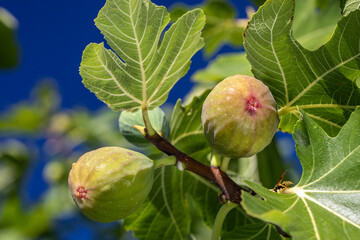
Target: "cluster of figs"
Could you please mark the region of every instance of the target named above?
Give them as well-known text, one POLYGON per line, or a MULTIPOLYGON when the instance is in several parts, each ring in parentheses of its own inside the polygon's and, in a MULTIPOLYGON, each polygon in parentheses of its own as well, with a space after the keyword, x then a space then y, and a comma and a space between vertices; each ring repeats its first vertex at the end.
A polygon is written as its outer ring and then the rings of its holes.
MULTIPOLYGON (((68 180, 71 193, 73 199, 84 215, 93 220, 101 222, 112 222, 127 217, 137 209, 147 197, 153 185, 155 167, 153 160, 138 152, 119 147, 104 147, 84 154, 72 166, 68 180)), ((231 158, 249 157, 263 150, 271 141, 278 127, 279 120, 276 108, 276 103, 268 87, 260 81, 252 77, 241 75, 236 75, 227 78, 220 82, 209 94, 203 103, 201 119, 204 133, 212 148, 213 152, 231 158)), ((142 112, 138 111, 134 113, 122 112, 120 118, 120 130, 124 137, 133 143, 140 145, 144 144, 144 138, 141 133, 131 126, 141 124, 136 122, 142 112)), ((154 112, 155 124, 154 129, 160 133, 166 131, 165 117, 163 113, 154 112)))

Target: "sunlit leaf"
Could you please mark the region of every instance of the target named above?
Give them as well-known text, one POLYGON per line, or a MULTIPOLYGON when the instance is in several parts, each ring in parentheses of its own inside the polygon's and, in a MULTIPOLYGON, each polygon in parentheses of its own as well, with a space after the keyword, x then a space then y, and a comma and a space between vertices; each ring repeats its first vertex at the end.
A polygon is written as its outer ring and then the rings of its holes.
POLYGON ((281 120, 279 127, 284 131, 292 132, 295 124, 300 116, 298 108, 302 108, 311 117, 325 129, 327 133, 333 136, 338 132, 356 106, 360 104, 360 91, 354 82, 360 74, 360 21, 360 11, 353 11, 339 22, 332 37, 325 45, 314 51, 307 50, 298 43, 291 34, 294 10, 293 0, 270 0, 265 3, 253 17, 245 34, 245 46, 247 57, 251 64, 254 76, 268 85, 278 103, 281 120))
MULTIPOLYGON (((318 8, 315 0, 295 0, 295 13, 293 29, 295 39, 301 43, 306 49, 315 49, 321 46, 325 41, 329 39, 337 22, 340 18, 340 12, 339 5, 337 0, 331 0, 331 3, 326 3, 324 8, 318 8)), ((231 75, 240 74, 252 76, 251 66, 244 53, 232 53, 220 55, 210 62, 206 68, 197 71, 192 77, 193 80, 200 83, 216 83, 231 75)))
POLYGON ((265 200, 247 194, 243 195, 243 206, 248 213, 265 221, 278 225, 295 239, 345 239, 356 239, 360 234, 360 182, 359 178, 360 166, 360 121, 360 108, 357 108, 351 115, 347 122, 336 137, 331 137, 303 111, 303 120, 296 125, 294 136, 297 148, 297 153, 303 167, 303 173, 300 181, 295 187, 286 189, 280 193, 276 193, 254 183, 246 182, 249 186, 265 200))
POLYGON ((340 7, 341 5, 343 15, 347 15, 348 14, 352 11, 358 9, 360 9, 360 1, 358 0, 340 0, 340 7))
POLYGON ((104 35, 107 42, 114 51, 106 49, 103 44, 89 44, 84 51, 80 71, 85 86, 95 93, 98 98, 108 104, 110 108, 116 111, 123 110, 152 109, 164 103, 171 88, 188 70, 191 58, 203 45, 203 41, 200 36, 205 20, 202 10, 196 9, 186 13, 166 31, 159 45, 162 32, 167 25, 170 19, 165 7, 155 5, 147 0, 108 0, 95 20, 96 25, 104 35))

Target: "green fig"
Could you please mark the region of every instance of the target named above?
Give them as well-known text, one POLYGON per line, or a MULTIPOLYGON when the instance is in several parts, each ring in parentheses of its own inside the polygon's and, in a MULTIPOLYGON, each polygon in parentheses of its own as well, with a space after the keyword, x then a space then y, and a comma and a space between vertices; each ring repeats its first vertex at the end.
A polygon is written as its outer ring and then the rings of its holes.
POLYGON ((154 166, 153 161, 141 153, 118 147, 105 147, 86 153, 82 156, 73 165, 69 175, 68 182, 71 193, 73 199, 84 215, 93 220, 106 223, 115 221, 126 217, 136 210, 147 197, 152 187, 154 176, 154 166))
MULTIPOLYGON (((142 126, 143 127, 145 126, 142 115, 141 111, 132 112, 122 111, 119 118, 119 128, 121 133, 127 141, 134 145, 138 147, 147 147, 151 145, 139 131, 138 129, 134 128, 134 125, 142 126)), ((153 127, 161 136, 165 136, 168 129, 168 125, 165 114, 160 107, 155 109, 148 111, 149 118, 151 123, 153 127)))
POLYGON ((268 87, 258 80, 250 76, 238 75, 225 78, 213 89, 205 100, 203 105, 201 118, 205 136, 208 140, 214 152, 218 153, 224 156, 235 158, 245 157, 249 157, 263 150, 271 141, 278 127, 279 120, 276 108, 276 103, 268 87))

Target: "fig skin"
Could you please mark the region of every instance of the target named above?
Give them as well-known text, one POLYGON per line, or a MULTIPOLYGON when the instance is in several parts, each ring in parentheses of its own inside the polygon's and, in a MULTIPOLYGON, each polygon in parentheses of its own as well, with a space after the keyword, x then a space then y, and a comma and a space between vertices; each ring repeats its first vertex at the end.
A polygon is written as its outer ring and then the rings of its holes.
POLYGON ((204 102, 201 116, 204 133, 211 146, 213 151, 224 156, 234 158, 249 157, 259 152, 269 145, 274 135, 278 128, 279 120, 276 108, 276 103, 268 87, 260 81, 253 77, 241 75, 235 75, 226 78, 217 85, 210 93, 204 102))
POLYGON ((69 175, 68 182, 73 200, 80 209, 84 215, 93 220, 106 223, 116 221, 126 217, 136 210, 147 197, 152 187, 154 176, 154 166, 153 161, 141 153, 118 147, 105 147, 86 153, 79 158, 77 162, 73 164, 69 175))

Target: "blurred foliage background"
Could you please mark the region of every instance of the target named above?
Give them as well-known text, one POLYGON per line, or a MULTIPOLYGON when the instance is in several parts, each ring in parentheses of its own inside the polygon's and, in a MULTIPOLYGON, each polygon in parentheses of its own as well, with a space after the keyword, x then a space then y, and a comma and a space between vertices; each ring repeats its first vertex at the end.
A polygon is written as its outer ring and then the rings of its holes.
MULTIPOLYGON (((85 218, 77 211, 67 188, 67 176, 72 164, 85 152, 104 146, 119 146, 135 149, 121 135, 118 130, 118 114, 104 107, 94 111, 84 107, 62 108, 62 97, 56 79, 39 79, 34 87, 29 90, 29 96, 2 109, 0 115, 0 239, 133 239, 130 233, 126 233, 121 226, 121 221, 109 224, 96 223, 85 218)), ((202 52, 202 60, 208 66, 192 74, 192 87, 185 98, 185 102, 189 102, 193 97, 214 86, 217 82, 230 75, 239 74, 252 75, 250 66, 242 49, 242 33, 256 8, 265 1, 255 0, 246 7, 246 16, 239 16, 236 1, 210 0, 195 5, 160 1, 154 1, 158 4, 173 5, 170 9, 173 22, 187 10, 196 7, 203 8, 208 19, 203 34, 206 44, 202 52), (228 47, 224 55, 224 46, 228 47)), ((324 1, 306 0, 301 3, 297 1, 300 7, 295 10, 300 20, 294 24, 295 35, 307 48, 315 48, 311 36, 326 40, 338 19, 334 18, 323 18, 323 16, 333 16, 334 11, 338 11, 338 3, 332 0, 324 1), (326 20, 317 21, 317 25, 301 29, 299 26, 310 19, 320 19, 326 20), (320 29, 319 35, 313 36, 313 32, 320 29)), ((267 187, 271 188, 285 168, 292 169, 288 174, 290 179, 297 181, 301 170, 294 151, 294 145, 290 135, 279 133, 274 141, 266 150, 266 154, 259 154, 258 161, 262 161, 258 171, 262 183, 267 187), (266 173, 269 168, 273 169, 272 175, 266 173)), ((8 10, 0 7, 0 70, 15 69, 21 60, 20 47, 16 38, 18 21, 8 10)), ((165 110, 171 115, 171 102, 165 110)))
POLYGON ((122 234, 120 223, 108 224, 101 224, 90 221, 78 213, 72 200, 67 185, 67 176, 72 163, 76 161, 83 153, 103 146, 128 145, 117 131, 117 122, 118 114, 105 109, 92 112, 84 108, 68 109, 59 108, 61 99, 56 89, 56 82, 46 79, 39 82, 31 92, 30 98, 11 106, 0 115, 0 202, 1 206, 0 225, 0 239, 72 239, 75 235, 85 239, 118 239, 122 234))

